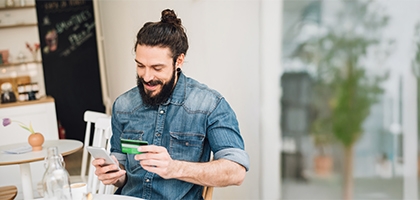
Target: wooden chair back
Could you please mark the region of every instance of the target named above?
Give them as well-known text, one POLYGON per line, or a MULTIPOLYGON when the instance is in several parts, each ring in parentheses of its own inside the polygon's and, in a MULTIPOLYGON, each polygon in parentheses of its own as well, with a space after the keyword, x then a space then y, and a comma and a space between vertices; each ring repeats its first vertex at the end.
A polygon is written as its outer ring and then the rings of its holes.
POLYGON ((203 190, 203 191, 202 195, 204 200, 212 200, 213 193, 214 187, 211 187, 205 186, 203 190))
MULTIPOLYGON (((205 185, 203 191, 202 195, 204 199, 205 200, 212 200, 213 193, 214 187, 206 186, 205 185)), ((210 161, 214 160, 213 159, 213 153, 211 153, 210 157, 210 161)))

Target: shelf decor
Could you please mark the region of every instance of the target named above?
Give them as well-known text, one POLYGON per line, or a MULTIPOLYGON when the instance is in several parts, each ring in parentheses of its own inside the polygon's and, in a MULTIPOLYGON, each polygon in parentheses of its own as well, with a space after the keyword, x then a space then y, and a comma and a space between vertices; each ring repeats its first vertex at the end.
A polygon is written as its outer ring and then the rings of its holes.
POLYGON ((6 64, 4 63, 1 64, 0 62, 0 68, 5 67, 13 67, 25 65, 30 64, 42 64, 42 60, 40 59, 36 61, 32 61, 18 62, 10 63, 10 62, 6 64))
POLYGON ((32 55, 33 59, 33 61, 38 61, 38 52, 40 48, 40 44, 38 43, 34 43, 31 47, 31 43, 30 45, 27 41, 26 44, 26 46, 28 50, 29 50, 32 55))
POLYGON ((9 64, 8 57, 9 59, 9 50, 0 50, 1 59, 0 60, 1 62, 0 63, 3 64, 9 64))

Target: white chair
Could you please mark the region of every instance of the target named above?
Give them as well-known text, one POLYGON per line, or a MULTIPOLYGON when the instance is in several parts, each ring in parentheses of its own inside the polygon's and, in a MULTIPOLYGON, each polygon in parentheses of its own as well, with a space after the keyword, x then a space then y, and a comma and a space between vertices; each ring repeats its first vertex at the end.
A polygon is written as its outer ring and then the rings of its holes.
POLYGON ((104 113, 93 111, 88 111, 90 110, 84 112, 84 121, 86 122, 86 126, 84 144, 82 157, 81 168, 81 172, 80 177, 78 176, 72 176, 71 178, 71 182, 87 182, 86 177, 85 179, 87 168, 87 166, 91 164, 89 163, 88 162, 88 153, 86 147, 89 146, 91 133, 91 128, 92 124, 96 123, 97 119, 103 117, 108 117, 110 116, 104 113))
MULTIPOLYGON (((88 163, 88 153, 86 147, 90 145, 91 130, 92 124, 95 124, 98 118, 106 118, 110 117, 110 116, 104 113, 94 111, 86 110, 84 114, 84 120, 86 123, 85 135, 83 151, 81 163, 81 174, 79 175, 71 175, 70 178, 71 183, 77 183, 82 182, 87 183, 86 176, 87 166, 91 164, 92 163, 88 163)), ((37 190, 40 195, 42 195, 42 182, 37 183, 37 190)))
MULTIPOLYGON (((108 153, 110 153, 111 146, 110 143, 110 139, 112 135, 111 122, 111 117, 109 116, 107 117, 102 117, 97 119, 95 125, 95 129, 93 137, 93 141, 92 146, 101 147, 105 148, 108 153)), ((95 174, 95 169, 92 165, 89 169, 89 174, 87 187, 90 192, 97 194, 113 194, 116 188, 112 185, 105 185, 100 181, 98 179, 96 175, 95 174)), ((91 165, 93 158, 91 157, 89 164, 91 165)))

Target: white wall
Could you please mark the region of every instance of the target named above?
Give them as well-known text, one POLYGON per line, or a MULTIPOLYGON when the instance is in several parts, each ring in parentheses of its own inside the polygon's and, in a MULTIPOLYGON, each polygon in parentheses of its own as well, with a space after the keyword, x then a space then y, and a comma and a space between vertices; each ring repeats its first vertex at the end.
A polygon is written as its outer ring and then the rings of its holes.
MULTIPOLYGON (((269 17, 280 17, 280 9, 278 1, 261 1, 255 0, 233 1, 191 0, 175 1, 105 1, 99 1, 99 7, 104 40, 105 67, 107 71, 108 86, 111 101, 114 101, 117 96, 134 86, 136 82, 133 48, 136 34, 140 27, 147 21, 158 21, 162 10, 168 8, 174 9, 186 28, 190 46, 183 69, 185 74, 217 90, 224 95, 237 114, 242 134, 245 140, 246 149, 250 156, 251 166, 244 183, 239 187, 215 188, 214 199, 259 199, 264 196, 273 199, 279 198, 280 185, 279 151, 279 104, 279 81, 276 69, 270 75, 270 71, 264 71, 272 79, 266 80, 261 86, 261 67, 265 65, 278 65, 270 68, 280 68, 280 59, 262 58, 261 45, 261 34, 266 33, 270 37, 270 30, 266 28, 261 32, 261 16, 265 8, 276 13, 264 15, 265 27, 274 27, 274 33, 281 24, 279 19, 270 19, 269 17), (260 130, 267 131, 269 136, 264 138, 266 147, 264 151, 271 150, 275 152, 262 152, 260 130), (265 129, 261 129, 261 122, 266 118, 271 118, 265 124, 271 125, 265 129), (264 101, 264 95, 275 98, 270 101, 264 101), (275 105, 260 106, 261 102, 274 103, 275 105), (261 87, 266 87, 263 93, 261 93, 261 87), (279 6, 274 9, 269 6, 279 6), (262 168, 262 165, 270 167, 262 168), (261 172, 264 170, 275 170, 261 172), (273 87, 274 91, 270 92, 273 87)), ((266 55, 270 56, 281 50, 269 48, 280 48, 280 42, 266 37, 264 49, 270 52, 266 55)))
POLYGON ((395 49, 387 59, 387 64, 391 73, 387 87, 387 94, 396 100, 400 97, 399 90, 399 78, 402 77, 402 116, 397 116, 402 118, 402 129, 403 139, 402 143, 403 161, 403 175, 404 179, 403 184, 403 195, 404 199, 418 199, 419 195, 418 190, 418 176, 417 172, 418 148, 418 115, 416 111, 418 106, 417 101, 417 87, 416 78, 413 73, 411 60, 413 60, 415 51, 414 35, 415 33, 414 28, 416 23, 420 22, 420 14, 417 10, 420 6, 420 1, 403 0, 398 2, 390 1, 385 1, 381 2, 386 7, 390 17, 390 22, 386 34, 391 37, 396 39, 395 49))
POLYGON ((260 168, 261 172, 260 188, 260 199, 279 199, 281 196, 280 192, 281 188, 281 183, 280 152, 281 148, 280 115, 280 98, 281 94, 280 85, 280 76, 282 68, 281 64, 282 30, 282 20, 283 1, 267 0, 262 0, 260 10, 260 28, 261 32, 260 41, 260 64, 259 68, 260 74, 260 103, 253 106, 260 107, 260 146, 259 148, 261 157, 260 168))

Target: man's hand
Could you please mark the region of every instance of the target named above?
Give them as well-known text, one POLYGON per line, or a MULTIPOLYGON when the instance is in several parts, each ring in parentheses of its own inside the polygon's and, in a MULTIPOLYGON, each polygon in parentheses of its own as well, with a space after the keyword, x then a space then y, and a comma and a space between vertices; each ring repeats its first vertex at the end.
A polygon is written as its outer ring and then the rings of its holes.
POLYGON ((157 174, 163 178, 167 179, 172 178, 174 177, 174 173, 177 171, 173 170, 178 168, 175 166, 177 162, 174 162, 170 156, 166 148, 162 147, 163 146, 149 145, 145 145, 147 146, 142 146, 138 148, 138 151, 142 152, 141 154, 137 154, 134 158, 139 161, 140 165, 146 170, 157 174))
POLYGON ((96 168, 95 173, 98 177, 98 178, 103 184, 108 185, 112 184, 118 187, 124 183, 125 181, 125 177, 126 171, 121 169, 120 171, 118 168, 119 163, 117 159, 112 154, 112 157, 117 164, 117 165, 113 164, 107 165, 103 165, 105 164, 105 160, 100 158, 96 158, 96 159, 92 161, 92 165, 96 168))

